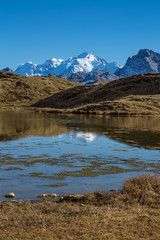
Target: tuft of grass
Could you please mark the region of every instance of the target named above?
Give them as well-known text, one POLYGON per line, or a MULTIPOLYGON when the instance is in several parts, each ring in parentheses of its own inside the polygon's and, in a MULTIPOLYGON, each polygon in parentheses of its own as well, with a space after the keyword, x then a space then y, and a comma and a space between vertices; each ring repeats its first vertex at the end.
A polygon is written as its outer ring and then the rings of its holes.
MULTIPOLYGON (((96 191, 91 193, 89 192, 85 194, 85 197, 81 198, 77 198, 77 200, 74 196, 74 201, 76 200, 77 202, 90 203, 98 205, 111 205, 117 207, 117 206, 134 205, 138 205, 138 204, 146 206, 153 208, 160 208, 160 176, 157 175, 145 174, 137 177, 135 177, 125 181, 124 183, 121 191, 112 191, 111 193, 107 192, 96 191)), ((66 198, 62 198, 62 201, 72 201, 72 197, 64 197, 66 198)))
POLYGON ((123 186, 122 193, 125 197, 124 200, 130 203, 139 203, 145 205, 152 206, 157 207, 155 206, 160 206, 160 177, 157 175, 153 176, 148 174, 143 174, 145 175, 138 176, 126 181, 125 182, 123 186))

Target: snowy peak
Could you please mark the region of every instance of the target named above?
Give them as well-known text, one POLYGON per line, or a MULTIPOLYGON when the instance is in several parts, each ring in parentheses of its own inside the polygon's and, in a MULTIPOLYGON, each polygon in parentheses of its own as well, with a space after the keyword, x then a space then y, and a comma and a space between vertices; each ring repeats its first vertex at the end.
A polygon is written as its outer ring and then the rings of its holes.
POLYGON ((52 58, 52 59, 45 61, 43 65, 47 65, 50 66, 55 67, 61 64, 64 60, 60 59, 52 58))
POLYGON ((21 64, 16 70, 15 72, 21 75, 32 76, 34 72, 36 69, 37 65, 32 63, 33 62, 28 61, 30 62, 24 63, 26 64, 21 64))
POLYGON ((118 76, 129 76, 135 74, 145 73, 154 72, 160 72, 160 54, 148 49, 142 49, 140 50, 139 50, 138 54, 128 58, 126 63, 124 67, 120 69, 119 69, 114 73, 118 76))
POLYGON ((93 55, 87 52, 83 52, 82 54, 78 55, 77 59, 78 58, 86 58, 88 56, 93 56, 93 55))
POLYGON ((104 69, 107 64, 107 63, 104 59, 100 59, 100 58, 93 55, 87 52, 85 52, 75 57, 69 58, 67 62, 66 60, 66 70, 64 72, 68 74, 72 73, 81 72, 89 73, 94 71, 96 68, 100 69, 104 69))
POLYGON ((80 72, 89 73, 93 72, 97 69, 102 70, 106 70, 112 73, 114 73, 119 67, 117 63, 112 63, 108 64, 106 60, 100 58, 87 52, 83 52, 83 53, 75 57, 71 57, 67 60, 65 60, 53 58, 44 62, 43 64, 37 65, 30 62, 23 64, 18 67, 15 72, 22 75, 31 76, 48 76, 51 72, 56 74, 57 75, 64 73, 68 74, 80 72))
POLYGON ((81 54, 76 57, 78 59, 80 59, 92 61, 99 61, 103 62, 103 60, 106 65, 107 63, 104 59, 100 59, 100 58, 90 53, 86 52, 85 52, 81 54))

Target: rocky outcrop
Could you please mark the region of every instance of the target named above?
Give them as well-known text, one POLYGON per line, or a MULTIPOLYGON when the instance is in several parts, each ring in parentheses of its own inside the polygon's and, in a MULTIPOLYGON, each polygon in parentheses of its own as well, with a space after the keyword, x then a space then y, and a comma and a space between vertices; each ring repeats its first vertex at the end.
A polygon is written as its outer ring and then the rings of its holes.
POLYGON ((7 67, 7 68, 2 69, 2 71, 6 72, 10 72, 13 73, 15 72, 11 69, 7 67))
POLYGON ((60 78, 65 79, 70 81, 79 83, 83 83, 89 74, 82 72, 79 72, 70 74, 63 73, 60 75, 59 76, 60 78))
POLYGON ((50 77, 56 77, 56 74, 52 72, 47 75, 50 77))
POLYGON ((116 75, 109 72, 108 72, 101 70, 97 69, 92 73, 90 74, 86 77, 85 82, 87 83, 90 85, 95 84, 93 83, 97 82, 98 79, 104 79, 102 80, 112 81, 118 79, 118 77, 116 75), (90 84, 88 83, 92 83, 90 84))
POLYGON ((94 84, 95 85, 103 85, 110 82, 110 81, 102 79, 103 78, 99 78, 94 84))
POLYGON ((119 69, 115 72, 115 75, 122 77, 128 76, 136 74, 154 72, 160 72, 160 54, 148 49, 141 49, 138 53, 138 54, 132 57, 129 57, 124 67, 119 69))

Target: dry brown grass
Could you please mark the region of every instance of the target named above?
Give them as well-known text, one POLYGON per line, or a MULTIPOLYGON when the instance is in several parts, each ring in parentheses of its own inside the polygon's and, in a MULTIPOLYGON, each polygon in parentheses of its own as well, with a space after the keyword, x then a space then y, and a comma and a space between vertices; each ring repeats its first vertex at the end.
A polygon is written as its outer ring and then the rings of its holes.
POLYGON ((152 74, 142 74, 131 76, 113 81, 104 85, 92 86, 78 86, 71 89, 65 90, 53 95, 53 96, 38 102, 38 103, 34 104, 35 107, 46 107, 62 109, 77 108, 92 104, 98 104, 98 103, 102 104, 103 102, 110 101, 119 100, 129 96, 146 95, 144 96, 151 95, 155 95, 160 94, 160 73, 155 74, 151 73, 152 74))
POLYGON ((156 94, 158 95, 146 95, 148 96, 142 95, 130 96, 124 97, 118 100, 100 102, 100 103, 85 104, 85 105, 79 107, 66 109, 52 108, 46 108, 48 107, 42 108, 32 108, 35 110, 40 112, 55 113, 68 113, 85 114, 108 115, 125 115, 129 116, 138 115, 160 115, 160 94, 156 94))
POLYGON ((27 106, 38 101, 39 100, 47 97, 62 90, 64 90, 78 85, 79 84, 75 83, 55 77, 27 77, 13 73, 6 72, 0 71, 0 107, 6 106, 11 107, 11 106, 16 107, 27 106))
POLYGON ((124 208, 114 208, 106 205, 100 206, 96 206, 91 204, 87 204, 83 206, 77 203, 62 203, 58 204, 51 202, 47 202, 45 203, 8 203, 1 205, 0 230, 0 239, 35 239, 33 240, 41 239, 45 239, 47 240, 52 239, 56 240, 61 239, 65 240, 68 239, 84 239, 88 240, 93 239, 97 240, 98 239, 122 239, 152 239, 157 240, 160 236, 160 215, 158 211, 140 206, 124 208))
POLYGON ((4 72, 0 71, 0 108, 6 107, 11 108, 24 107, 31 106, 31 105, 37 109, 37 107, 42 109, 42 111, 58 113, 85 113, 101 115, 160 115, 160 73, 141 74, 127 77, 103 85, 91 86, 85 86, 72 82, 54 77, 27 77, 12 73, 4 72))
POLYGON ((147 175, 144 175, 137 177, 127 181, 126 180, 123 186, 122 195, 124 195, 127 203, 138 203, 149 206, 153 207, 160 206, 160 177, 158 176, 147 175))
POLYGON ((83 113, 107 115, 160 115, 160 74, 149 73, 151 74, 142 74, 131 76, 113 81, 104 85, 92 86, 79 86, 69 89, 60 92, 48 98, 42 100, 33 105, 33 107, 43 108, 44 109, 49 108, 51 112, 83 113))
POLYGON ((155 94, 157 95, 133 95, 121 98, 122 99, 117 100, 100 102, 101 103, 87 105, 77 109, 77 110, 74 111, 81 112, 85 112, 98 114, 109 115, 159 115, 160 113, 160 94, 155 94))
POLYGON ((10 240, 11 239, 36 239, 56 240, 60 239, 87 240, 93 239, 98 240, 106 239, 113 240, 136 240, 155 240, 160 239, 160 202, 155 200, 158 199, 153 192, 160 198, 160 193, 159 189, 160 185, 160 176, 153 177, 150 175, 144 175, 139 177, 126 181, 124 185, 121 193, 114 192, 110 194, 98 192, 86 194, 86 200, 74 202, 63 202, 57 203, 49 201, 50 202, 18 202, 20 203, 4 202, 0 202, 0 239, 10 240), (148 197, 149 201, 145 201, 148 197))

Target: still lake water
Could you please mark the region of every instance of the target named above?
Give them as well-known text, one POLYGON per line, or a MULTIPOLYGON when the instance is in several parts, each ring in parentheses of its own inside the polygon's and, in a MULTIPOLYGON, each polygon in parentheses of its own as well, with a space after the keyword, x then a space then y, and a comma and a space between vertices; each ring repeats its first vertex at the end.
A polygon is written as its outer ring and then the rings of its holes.
POLYGON ((84 193, 88 191, 99 190, 104 190, 121 189, 125 179, 147 172, 147 173, 160 174, 160 117, 102 117, 79 115, 64 115, 44 114, 29 112, 18 112, 2 111, 0 114, 0 200, 5 200, 4 195, 9 192, 14 192, 17 200, 22 200, 37 199, 38 194, 49 193, 65 194, 76 193, 84 193))

